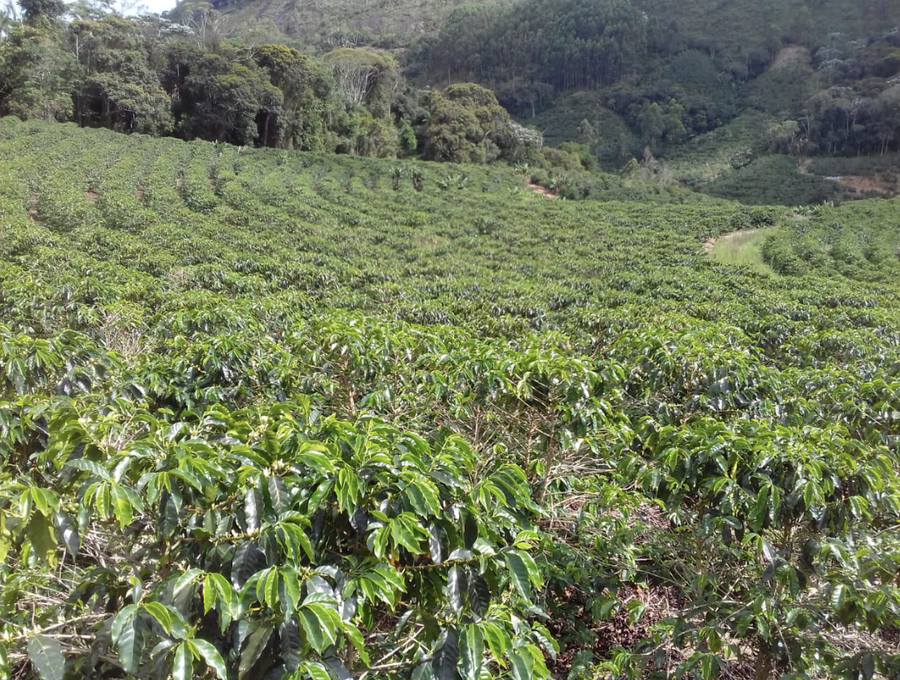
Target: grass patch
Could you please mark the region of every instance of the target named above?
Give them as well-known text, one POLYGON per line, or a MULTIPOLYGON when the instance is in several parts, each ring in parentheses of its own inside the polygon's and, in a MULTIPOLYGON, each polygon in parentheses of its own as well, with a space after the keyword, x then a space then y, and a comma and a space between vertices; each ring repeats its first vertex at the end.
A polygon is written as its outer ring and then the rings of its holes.
POLYGON ((741 231, 726 235, 718 239, 710 252, 711 257, 716 261, 724 264, 747 266, 755 270, 771 274, 775 274, 774 270, 764 261, 762 253, 762 246, 765 240, 777 232, 777 227, 764 229, 741 231))

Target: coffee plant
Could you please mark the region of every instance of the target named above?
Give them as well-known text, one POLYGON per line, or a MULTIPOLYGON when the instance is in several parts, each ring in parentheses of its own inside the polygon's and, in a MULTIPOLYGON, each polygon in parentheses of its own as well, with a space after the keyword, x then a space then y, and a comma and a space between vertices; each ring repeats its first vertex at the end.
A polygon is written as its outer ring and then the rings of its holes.
POLYGON ((637 203, 627 182, 605 188, 612 201, 575 203, 527 192, 522 169, 465 167, 240 148, 3 118, 0 134, 0 676, 22 680, 216 678, 220 680, 650 678, 894 678, 900 675, 900 307, 898 201, 864 201, 807 212, 744 206, 678 192, 637 203), (769 228, 761 253, 771 271, 718 263, 703 245, 727 232, 769 228))

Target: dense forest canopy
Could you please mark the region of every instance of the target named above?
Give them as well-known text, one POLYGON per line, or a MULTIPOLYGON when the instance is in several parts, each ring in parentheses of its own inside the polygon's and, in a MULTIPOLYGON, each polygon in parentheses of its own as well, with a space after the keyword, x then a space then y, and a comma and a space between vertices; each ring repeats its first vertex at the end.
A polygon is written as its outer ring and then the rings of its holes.
MULTIPOLYGON (((0 43, 0 114, 60 121, 71 120, 83 126, 100 126, 115 130, 237 144, 391 157, 415 155, 417 148, 438 148, 427 136, 443 131, 441 124, 425 124, 434 111, 428 96, 411 88, 403 78, 398 64, 389 54, 361 48, 339 48, 316 58, 279 43, 258 45, 227 39, 220 14, 206 6, 182 11, 182 24, 154 16, 126 18, 97 6, 28 6, 20 23, 13 22, 0 43)), ((525 149, 518 138, 495 126, 508 123, 508 116, 493 100, 499 119, 490 121, 490 130, 481 131, 481 121, 467 128, 443 112, 444 123, 479 146, 492 145, 479 155, 493 159, 525 149)), ((468 113, 464 105, 453 115, 465 117, 468 113)))
POLYGON ((429 67, 435 73, 498 82, 516 79, 548 84, 558 91, 613 84, 624 76, 635 71, 646 58, 650 19, 628 0, 598 0, 554 2, 550 0, 528 0, 500 7, 472 6, 453 12, 442 28, 434 45, 429 51, 429 67))
POLYGON ((435 36, 424 40, 413 52, 413 64, 436 80, 472 79, 492 87, 505 105, 521 115, 534 115, 562 93, 594 88, 605 106, 623 116, 642 142, 657 151, 726 124, 744 108, 755 108, 796 119, 798 127, 792 135, 790 126, 775 134, 774 145, 784 151, 801 138, 808 148, 828 153, 882 153, 900 139, 900 95, 895 78, 900 72, 900 7, 883 2, 853 2, 673 3, 632 0, 589 0, 585 2, 552 2, 544 0, 520 0, 500 5, 474 5, 454 11, 435 36), (756 98, 750 84, 774 66, 783 70, 777 87, 797 91, 796 101, 785 101, 785 94, 770 91, 756 98), (784 64, 798 49, 809 56, 806 62, 784 64), (806 81, 815 72, 815 85, 806 81))

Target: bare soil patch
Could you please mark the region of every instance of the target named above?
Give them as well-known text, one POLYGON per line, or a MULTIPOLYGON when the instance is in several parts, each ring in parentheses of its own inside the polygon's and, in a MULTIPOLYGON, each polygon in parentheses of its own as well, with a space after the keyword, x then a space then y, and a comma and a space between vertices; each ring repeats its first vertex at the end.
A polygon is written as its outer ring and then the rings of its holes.
POLYGON ((891 177, 889 178, 877 174, 872 176, 854 175, 847 175, 837 178, 840 183, 846 188, 855 193, 862 194, 870 192, 877 192, 891 194, 896 194, 900 193, 900 180, 891 177))
POLYGON ((797 64, 804 64, 809 62, 809 52, 807 48, 800 46, 788 46, 779 51, 772 65, 772 69, 779 69, 788 67, 797 64))
POLYGON ((88 202, 92 204, 96 204, 99 197, 99 193, 93 188, 85 192, 85 197, 88 202))
MULTIPOLYGON (((892 173, 887 175, 876 172, 870 175, 844 175, 826 178, 837 182, 850 192, 856 194, 864 194, 872 192, 877 192, 890 195, 900 195, 900 175, 892 173)), ((804 159, 799 165, 800 171, 805 174, 815 175, 810 172, 811 159, 804 159)))
POLYGON ((527 185, 530 190, 540 195, 551 198, 558 198, 558 195, 553 192, 545 187, 531 182, 530 181, 527 185))

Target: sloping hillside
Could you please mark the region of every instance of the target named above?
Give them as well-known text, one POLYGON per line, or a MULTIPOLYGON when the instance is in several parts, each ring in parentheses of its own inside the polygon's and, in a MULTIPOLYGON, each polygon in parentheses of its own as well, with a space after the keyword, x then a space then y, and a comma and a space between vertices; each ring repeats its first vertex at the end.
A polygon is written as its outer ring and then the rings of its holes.
MULTIPOLYGON (((251 31, 270 35, 272 39, 290 39, 298 42, 302 47, 324 50, 344 46, 372 45, 386 47, 405 47, 418 38, 435 33, 448 15, 457 7, 469 3, 465 0, 214 0, 213 6, 228 16, 239 31, 251 31)), ((486 3, 502 2, 506 0, 481 0, 486 3)))
POLYGON ((26 680, 167 678, 533 680, 682 677, 835 680, 897 678, 900 668, 897 566, 900 506, 900 315, 897 201, 866 201, 792 217, 787 210, 727 204, 693 205, 550 200, 528 191, 512 169, 411 162, 398 175, 397 161, 211 144, 4 118, 0 126, 0 675, 26 680), (755 245, 766 268, 716 260, 703 247, 719 235, 773 226, 755 245))

